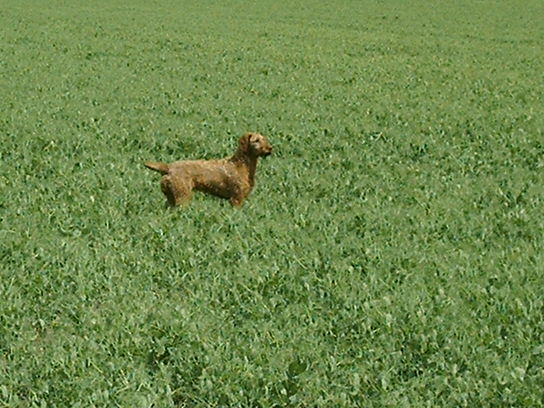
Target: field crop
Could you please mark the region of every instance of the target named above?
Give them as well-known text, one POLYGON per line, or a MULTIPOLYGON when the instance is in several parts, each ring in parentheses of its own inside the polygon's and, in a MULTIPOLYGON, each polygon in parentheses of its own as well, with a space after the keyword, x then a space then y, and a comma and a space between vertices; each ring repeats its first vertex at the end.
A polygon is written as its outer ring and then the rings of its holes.
POLYGON ((3 0, 0 18, 0 407, 542 407, 544 403, 544 182, 544 26, 541 0, 515 1, 287 1, 55 1, 48 2, 3 0), (168 210, 159 188, 158 175, 143 168, 142 161, 224 157, 233 151, 239 136, 250 129, 267 135, 275 153, 259 163, 256 187, 242 210, 232 209, 226 201, 197 193, 187 208, 168 210))

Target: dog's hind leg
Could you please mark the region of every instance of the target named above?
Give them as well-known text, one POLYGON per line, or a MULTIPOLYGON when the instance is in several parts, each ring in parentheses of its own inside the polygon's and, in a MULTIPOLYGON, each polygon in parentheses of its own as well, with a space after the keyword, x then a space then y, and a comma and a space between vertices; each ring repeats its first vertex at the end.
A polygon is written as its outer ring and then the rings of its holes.
POLYGON ((168 204, 173 207, 188 203, 191 199, 192 187, 186 180, 168 174, 163 176, 160 183, 161 190, 165 195, 167 199, 168 204))

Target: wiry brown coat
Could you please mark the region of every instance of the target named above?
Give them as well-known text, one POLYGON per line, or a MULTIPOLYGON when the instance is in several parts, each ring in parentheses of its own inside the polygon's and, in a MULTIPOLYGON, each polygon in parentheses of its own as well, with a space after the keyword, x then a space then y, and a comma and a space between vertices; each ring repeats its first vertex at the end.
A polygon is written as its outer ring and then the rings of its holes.
POLYGON ((169 205, 176 206, 186 203, 191 199, 192 189, 212 194, 222 198, 229 199, 231 205, 240 207, 254 186, 257 161, 259 157, 271 155, 272 147, 263 135, 256 133, 246 133, 240 138, 238 148, 234 155, 228 158, 217 160, 201 160, 179 161, 168 164, 160 162, 145 162, 144 166, 163 174, 160 182, 161 190, 165 195, 169 205))

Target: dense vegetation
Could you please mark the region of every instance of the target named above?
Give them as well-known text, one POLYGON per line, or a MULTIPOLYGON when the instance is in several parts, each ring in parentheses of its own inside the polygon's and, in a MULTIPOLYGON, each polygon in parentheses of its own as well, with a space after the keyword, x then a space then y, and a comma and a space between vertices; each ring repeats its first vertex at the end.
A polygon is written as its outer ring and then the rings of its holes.
POLYGON ((544 405, 543 190, 544 153, 543 6, 541 1, 374 1, 296 2, 82 1, 22 2, 3 0, 0 21, 0 401, 2 407, 213 407, 217 406, 266 407, 438 407, 536 407, 544 405), (233 152, 238 136, 251 129, 267 135, 276 153, 259 164, 256 188, 241 211, 225 201, 197 194, 188 208, 166 210, 156 174, 144 169, 141 161, 223 157, 233 152))

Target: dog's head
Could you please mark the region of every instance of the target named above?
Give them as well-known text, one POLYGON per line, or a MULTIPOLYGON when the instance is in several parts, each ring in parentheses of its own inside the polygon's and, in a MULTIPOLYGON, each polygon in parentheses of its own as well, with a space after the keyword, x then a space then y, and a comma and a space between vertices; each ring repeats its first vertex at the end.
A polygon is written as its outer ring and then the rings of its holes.
POLYGON ((249 155, 256 157, 264 157, 270 155, 272 152, 272 147, 264 136, 258 133, 249 133, 243 135, 239 142, 239 149, 249 155))

